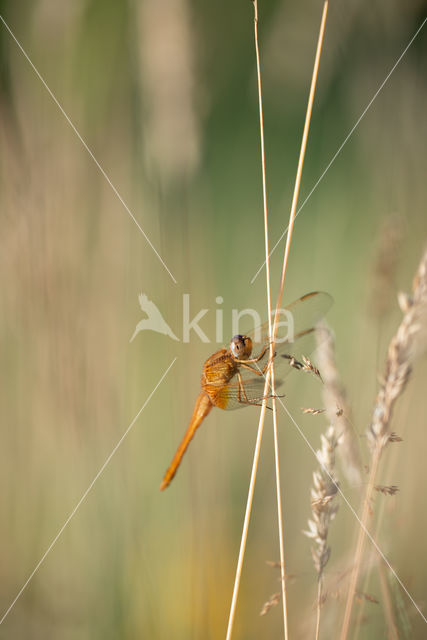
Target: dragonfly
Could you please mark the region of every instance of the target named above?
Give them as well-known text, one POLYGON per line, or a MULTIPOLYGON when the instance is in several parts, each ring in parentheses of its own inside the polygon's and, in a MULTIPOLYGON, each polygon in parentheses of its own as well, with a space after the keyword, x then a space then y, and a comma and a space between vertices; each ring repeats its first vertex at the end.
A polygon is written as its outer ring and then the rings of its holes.
MULTIPOLYGON (((226 410, 232 410, 252 406, 262 406, 264 399, 265 375, 271 361, 269 327, 268 322, 246 335, 235 335, 227 348, 222 348, 207 359, 203 366, 201 381, 201 390, 196 400, 189 426, 162 480, 160 490, 166 489, 174 477, 185 453, 198 428, 214 407, 226 410)), ((308 355, 314 349, 316 325, 326 313, 332 304, 332 299, 329 294, 317 291, 306 294, 285 308, 286 321, 279 321, 274 350, 275 391, 281 391, 286 374, 294 368, 300 368, 302 357, 308 355)))

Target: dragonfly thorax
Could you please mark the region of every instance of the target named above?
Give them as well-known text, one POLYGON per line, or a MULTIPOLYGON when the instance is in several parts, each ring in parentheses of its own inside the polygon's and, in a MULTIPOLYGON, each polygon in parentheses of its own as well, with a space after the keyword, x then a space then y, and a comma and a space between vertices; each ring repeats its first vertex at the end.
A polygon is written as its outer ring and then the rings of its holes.
POLYGON ((233 355, 237 359, 247 359, 251 356, 252 350, 252 340, 247 336, 239 335, 235 335, 232 339, 230 343, 230 349, 233 355))

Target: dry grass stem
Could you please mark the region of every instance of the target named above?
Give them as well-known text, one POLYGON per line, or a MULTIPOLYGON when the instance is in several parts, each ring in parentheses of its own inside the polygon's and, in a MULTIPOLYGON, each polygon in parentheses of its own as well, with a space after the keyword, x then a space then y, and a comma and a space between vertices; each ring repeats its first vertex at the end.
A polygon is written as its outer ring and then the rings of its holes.
MULTIPOLYGON (((281 583, 283 610, 284 638, 288 639, 288 632, 286 598, 284 544, 279 457, 278 439, 277 410, 275 400, 275 384, 273 363, 274 355, 274 342, 270 342, 270 351, 271 365, 267 370, 265 381, 262 406, 259 421, 250 482, 244 522, 229 617, 227 629, 226 639, 230 640, 232 633, 245 551, 254 491, 262 438, 268 397, 271 383, 271 393, 273 397, 273 421, 277 500, 279 541, 281 566, 281 583)), ((254 39, 257 75, 260 136, 262 180, 264 230, 266 265, 267 314, 269 325, 269 335, 273 336, 272 325, 272 315, 268 223, 267 190, 264 135, 262 90, 258 32, 258 5, 257 0, 253 0, 254 10, 254 39)))
POLYGON ((392 413, 396 400, 403 392, 407 384, 415 357, 423 351, 425 346, 427 319, 427 250, 422 258, 414 279, 412 296, 400 294, 399 303, 404 315, 400 325, 390 344, 388 349, 384 374, 374 407, 372 421, 367 433, 368 440, 371 450, 371 460, 370 473, 364 500, 359 535, 356 548, 354 566, 350 581, 341 635, 341 640, 346 640, 349 630, 354 599, 362 558, 365 539, 366 524, 370 513, 370 505, 375 487, 375 480, 381 455, 387 443, 395 441, 396 435, 389 432, 392 413))
MULTIPOLYGON (((278 434, 277 411, 275 399, 275 381, 273 360, 274 356, 274 343, 270 342, 270 351, 271 364, 269 368, 264 389, 264 397, 269 396, 269 387, 271 383, 271 389, 273 409, 273 430, 275 461, 276 491, 280 560, 282 604, 283 608, 283 618, 284 638, 287 640, 288 636, 287 603, 285 573, 285 557, 281 490, 279 445, 278 434)), ((258 36, 258 7, 257 0, 254 0, 254 36, 257 70, 258 96, 260 129, 261 155, 263 198, 266 269, 267 308, 269 327, 269 335, 272 336, 272 317, 269 246, 268 221, 267 194, 263 114, 260 59, 258 36)), ((262 434, 265 416, 265 412, 260 413, 259 430, 262 434)), ((262 405, 267 405, 265 400, 262 405)))
POLYGON ((395 401, 402 393, 410 376, 413 360, 425 348, 425 330, 427 315, 427 250, 423 256, 414 280, 412 297, 405 294, 399 294, 399 303, 404 315, 403 319, 388 348, 385 371, 374 409, 372 422, 367 434, 370 445, 373 450, 377 449, 381 451, 390 440, 389 426, 395 401))
POLYGON ((279 318, 279 312, 282 302, 291 242, 295 220, 304 161, 313 106, 322 49, 329 3, 326 0, 323 5, 323 9, 312 76, 309 96, 299 157, 294 189, 292 201, 282 267, 281 277, 274 321, 274 327, 272 336, 274 344, 275 340, 279 318))
POLYGON ((351 425, 351 412, 347 400, 347 395, 340 378, 336 363, 334 339, 330 331, 322 326, 318 332, 318 346, 317 355, 323 379, 323 399, 328 419, 335 427, 340 439, 339 455, 342 462, 342 470, 351 486, 360 486, 362 482, 362 465, 358 442, 354 431, 351 425))
POLYGON ((274 568, 281 568, 281 563, 276 561, 266 561, 266 564, 271 567, 274 568))
POLYGON ((389 435, 388 440, 390 443, 397 442, 401 442, 404 440, 394 432, 393 432, 389 435))
MULTIPOLYGON (((258 87, 261 140, 261 154, 263 183, 264 217, 266 260, 269 332, 272 339, 270 346, 271 361, 273 362, 275 340, 277 331, 279 312, 282 301, 291 241, 296 212, 304 160, 312 111, 325 29, 328 6, 328 0, 324 2, 320 29, 303 134, 289 221, 288 232, 283 261, 279 294, 277 300, 274 321, 274 328, 271 330, 271 312, 268 237, 265 165, 261 80, 258 40, 258 9, 257 0, 253 0, 254 10, 254 29, 258 87)), ((226 640, 231 639, 244 556, 252 504, 266 410, 266 401, 263 401, 260 416, 249 490, 235 579, 226 636, 226 640)), ((277 499, 279 527, 279 538, 281 561, 284 626, 284 638, 288 638, 286 603, 286 589, 283 536, 281 522, 281 501, 278 448, 277 410, 276 403, 273 396, 273 418, 277 499)), ((264 396, 268 396, 271 381, 271 393, 275 396, 274 385, 274 369, 271 365, 267 370, 265 381, 264 396)))
POLYGON ((268 601, 264 603, 261 610, 259 615, 262 616, 266 615, 270 610, 273 607, 277 605, 280 601, 281 597, 281 593, 277 592, 270 597, 268 601))
POLYGON ((316 640, 319 636, 320 624, 320 611, 322 599, 322 582, 324 569, 329 559, 331 550, 327 543, 330 524, 335 517, 339 506, 334 500, 338 491, 338 486, 335 468, 335 451, 338 441, 334 427, 330 426, 325 434, 321 434, 321 449, 317 451, 317 458, 321 467, 313 473, 313 486, 311 490, 311 499, 312 517, 308 521, 309 529, 303 533, 316 543, 312 548, 312 555, 315 568, 318 576, 316 640))
POLYGON ((394 495, 399 491, 398 487, 394 485, 388 486, 381 485, 377 485, 373 488, 377 491, 385 495, 390 495, 390 496, 394 495))
MULTIPOLYGON (((269 599, 264 603, 260 612, 260 616, 264 616, 275 606, 280 602, 281 594, 280 592, 271 595, 269 599)), ((276 561, 266 561, 267 565, 275 569, 281 569, 282 567, 281 563, 276 561)), ((296 574, 289 574, 287 573, 285 577, 286 582, 292 581, 296 578, 296 574)), ((279 578, 282 580, 282 577, 279 578)))
POLYGON ((302 361, 303 361, 301 369, 306 372, 311 373, 317 377, 323 382, 322 377, 318 368, 316 368, 309 358, 308 358, 303 355, 302 357, 302 361))
POLYGON ((319 415, 325 412, 325 409, 307 408, 301 408, 303 414, 315 415, 319 415))
POLYGON ((363 601, 369 602, 375 604, 379 604, 379 600, 370 594, 363 592, 361 592, 357 591, 355 595, 356 598, 360 601, 365 600, 363 601))
POLYGON ((388 640, 398 640, 399 634, 396 623, 392 596, 388 582, 385 573, 387 569, 384 562, 380 562, 378 571, 380 582, 382 597, 382 605, 384 610, 384 614, 387 624, 387 630, 388 640))
POLYGON ((391 432, 388 438, 389 443, 390 442, 403 442, 403 438, 402 438, 399 436, 393 431, 391 432))
MULTIPOLYGON (((281 569, 282 566, 280 562, 274 561, 266 561, 266 564, 272 568, 281 569)), ((285 578, 287 582, 294 580, 296 578, 297 574, 293 573, 286 573, 285 578)))
POLYGON ((313 486, 311 490, 311 496, 312 518, 308 520, 309 529, 303 533, 313 539, 316 545, 312 550, 313 559, 315 568, 320 578, 329 559, 330 549, 327 544, 327 540, 330 522, 334 519, 339 506, 333 502, 338 490, 335 467, 335 449, 338 443, 334 427, 330 426, 325 434, 321 434, 321 449, 317 451, 317 458, 321 467, 313 473, 313 486))
POLYGON ((373 283, 370 307, 377 318, 383 318, 392 306, 394 298, 396 270, 398 266, 401 248, 403 240, 403 222, 401 218, 396 215, 386 215, 381 225, 379 237, 379 242, 375 258, 372 281, 373 283))
POLYGON ((284 355, 283 357, 289 359, 289 366, 290 366, 300 371, 313 374, 317 377, 323 382, 319 369, 315 367, 315 366, 308 358, 303 355, 302 357, 302 361, 298 361, 294 356, 284 355))

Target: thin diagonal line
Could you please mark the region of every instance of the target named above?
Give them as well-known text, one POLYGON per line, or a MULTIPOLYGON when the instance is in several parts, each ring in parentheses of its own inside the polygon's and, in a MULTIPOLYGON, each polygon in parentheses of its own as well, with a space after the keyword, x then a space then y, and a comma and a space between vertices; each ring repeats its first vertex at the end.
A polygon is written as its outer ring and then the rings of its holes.
POLYGON ((277 407, 275 403, 274 347, 277 333, 279 310, 283 293, 293 227, 306 148, 316 87, 328 8, 328 0, 324 2, 308 100, 306 114, 290 215, 290 232, 288 236, 283 261, 279 294, 277 300, 273 328, 271 316, 270 271, 267 209, 267 199, 265 165, 263 116, 262 103, 261 78, 258 37, 258 0, 254 0, 254 12, 255 48, 257 68, 260 120, 261 156, 263 192, 267 293, 268 318, 270 342, 270 361, 265 378, 264 396, 260 415, 247 501, 238 558, 229 617, 226 636, 226 640, 231 639, 234 622, 245 552, 253 498, 266 412, 268 394, 270 385, 273 401, 273 424, 276 476, 276 483, 279 535, 279 539, 283 609, 284 639, 288 640, 288 621, 287 616, 284 544, 282 514, 277 415, 277 407))
POLYGON ((3 615, 0 620, 0 626, 12 609, 52 549, 70 522, 104 470, 126 437, 140 415, 149 402, 175 362, 177 358, 174 359, 167 368, 154 388, 128 427, 103 464, 82 496, 60 529, 23 585, 3 615))
MULTIPOLYGON (((393 568, 387 558, 378 545, 375 540, 366 527, 361 521, 355 510, 343 492, 339 485, 334 479, 328 470, 318 458, 315 450, 298 424, 282 400, 281 396, 276 396, 276 398, 285 410, 291 420, 301 436, 314 455, 329 478, 334 485, 353 515, 357 520, 359 524, 394 576, 426 624, 427 624, 427 620, 406 587, 393 568)), ((255 364, 262 376, 266 379, 265 375, 262 372, 257 362, 255 364)))
MULTIPOLYGON (((400 56, 397 60, 360 116, 324 170, 301 205, 296 213, 295 218, 297 217, 316 189, 346 144, 377 97, 395 70, 422 29, 427 20, 425 17, 420 27, 417 30, 400 56)), ((269 255, 270 258, 288 231, 289 225, 282 234, 274 246, 269 255)), ((250 283, 253 284, 258 275, 267 263, 264 261, 253 277, 250 283)))
POLYGON ((168 273, 175 284, 177 284, 176 280, 160 255, 123 199, 105 171, 102 167, 85 141, 65 111, 28 55, 4 19, 0 14, 0 19, 22 53, 51 97, 78 138, 110 186, 116 196, 144 237, 146 241, 154 252, 168 273))
POLYGON ((375 540, 366 527, 361 521, 352 505, 346 497, 339 485, 333 478, 325 466, 320 461, 317 456, 316 452, 302 430, 297 423, 285 405, 280 397, 277 397, 280 403, 286 412, 301 436, 321 465, 322 468, 335 486, 337 490, 365 533, 400 585, 426 624, 427 624, 427 620, 419 607, 400 578, 375 540))

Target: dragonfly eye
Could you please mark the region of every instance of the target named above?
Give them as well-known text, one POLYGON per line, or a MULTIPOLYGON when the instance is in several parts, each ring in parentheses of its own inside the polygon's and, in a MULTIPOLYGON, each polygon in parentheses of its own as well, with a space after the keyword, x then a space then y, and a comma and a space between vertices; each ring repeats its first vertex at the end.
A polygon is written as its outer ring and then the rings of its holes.
POLYGON ((251 353, 252 349, 252 340, 246 336, 236 335, 231 341, 230 345, 230 349, 232 352, 234 357, 238 359, 245 359, 249 357, 251 353))
POLYGON ((243 336, 239 335, 237 335, 232 338, 230 345, 230 349, 236 358, 240 358, 243 351, 244 345, 243 336))

